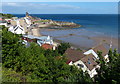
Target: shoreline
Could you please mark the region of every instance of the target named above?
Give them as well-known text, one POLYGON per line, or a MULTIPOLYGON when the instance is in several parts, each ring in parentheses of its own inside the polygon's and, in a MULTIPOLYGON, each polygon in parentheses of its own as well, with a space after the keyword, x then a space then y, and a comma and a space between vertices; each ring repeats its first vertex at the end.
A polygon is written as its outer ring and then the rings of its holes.
MULTIPOLYGON (((91 36, 93 37, 89 36, 87 36, 72 34, 67 34, 69 35, 57 36, 59 37, 55 36, 51 36, 53 37, 53 41, 54 40, 61 43, 62 42, 67 42, 71 44, 71 46, 75 47, 76 48, 80 48, 82 50, 87 50, 95 46, 100 44, 101 43, 105 44, 105 45, 109 47, 107 48, 109 48, 111 41, 111 37, 103 35, 101 36, 91 36), (74 41, 78 41, 77 40, 79 41, 77 43, 71 40, 68 39, 73 38, 75 37, 78 39, 74 41), (65 38, 67 39, 64 39, 65 38)), ((118 39, 114 37, 112 37, 112 46, 113 50, 114 48, 118 49, 118 39)), ((41 29, 41 31, 49 31, 47 32, 52 31, 57 31, 53 29, 41 29)))
POLYGON ((97 43, 101 43, 102 42, 109 45, 110 45, 111 43, 113 48, 117 48, 118 50, 118 39, 114 37, 113 36, 111 40, 111 37, 105 36, 98 36, 96 37, 91 37, 91 39, 92 39, 97 43))

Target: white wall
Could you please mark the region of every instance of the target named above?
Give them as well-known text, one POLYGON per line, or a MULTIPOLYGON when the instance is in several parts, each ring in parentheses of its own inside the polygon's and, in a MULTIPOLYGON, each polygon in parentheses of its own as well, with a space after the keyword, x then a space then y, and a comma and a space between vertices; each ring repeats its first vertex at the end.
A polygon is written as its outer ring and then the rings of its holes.
POLYGON ((7 24, 8 23, 0 23, 0 25, 5 25, 3 26, 8 27, 7 24))
POLYGON ((95 67, 90 71, 84 63, 80 60, 73 63, 73 64, 77 67, 82 69, 84 73, 86 70, 92 79, 92 77, 94 77, 97 73, 95 69, 101 67, 98 65, 95 67), (85 67, 82 68, 78 66, 78 64, 81 64, 85 67))
POLYGON ((73 65, 73 64, 72 60, 68 65, 73 65))
POLYGON ((73 65, 77 66, 77 67, 82 69, 84 73, 87 69, 88 71, 88 69, 84 63, 80 60, 73 63, 75 64, 73 65), (85 67, 82 68, 78 66, 78 64, 81 64, 85 67))
POLYGON ((109 58, 108 54, 104 56, 104 57, 107 63, 108 61, 109 63, 109 58))
POLYGON ((98 55, 95 53, 93 49, 91 49, 87 51, 83 54, 87 55, 92 54, 94 55, 96 59, 99 59, 98 55))

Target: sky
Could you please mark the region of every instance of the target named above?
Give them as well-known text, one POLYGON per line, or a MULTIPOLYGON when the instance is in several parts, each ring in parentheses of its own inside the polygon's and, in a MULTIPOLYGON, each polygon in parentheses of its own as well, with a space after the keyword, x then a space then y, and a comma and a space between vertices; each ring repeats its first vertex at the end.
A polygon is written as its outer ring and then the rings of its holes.
POLYGON ((116 2, 120 1, 120 0, 1 0, 4 2, 116 2))
POLYGON ((7 2, 7 0, 4 0, 4 2, 2 2, 2 10, 0 10, 0 12, 4 13, 15 14, 25 14, 25 12, 29 12, 31 14, 117 14, 118 12, 118 3, 116 2, 14 2, 10 1, 12 2, 7 2))

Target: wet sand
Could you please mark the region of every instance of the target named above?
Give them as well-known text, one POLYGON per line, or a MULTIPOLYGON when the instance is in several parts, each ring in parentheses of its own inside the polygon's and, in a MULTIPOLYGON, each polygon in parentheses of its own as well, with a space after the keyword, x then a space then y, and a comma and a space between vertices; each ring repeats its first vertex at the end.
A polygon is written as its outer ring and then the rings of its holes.
MULTIPOLYGON (((111 37, 103 35, 97 35, 90 33, 92 32, 88 32, 81 30, 82 31, 72 30, 61 30, 47 29, 42 29, 43 34, 45 35, 49 35, 53 37, 53 39, 57 39, 55 41, 57 40, 59 42, 68 42, 73 46, 77 48, 80 48, 82 50, 87 50, 93 47, 95 47, 95 46, 100 44, 101 43, 105 44, 108 48, 108 49, 110 48, 111 38, 111 37)), ((116 38, 112 38, 112 48, 117 48, 118 50, 118 39, 116 38)))
POLYGON ((113 48, 117 48, 118 50, 118 39, 117 38, 113 38, 105 36, 103 37, 104 36, 100 36, 96 37, 91 37, 91 40, 92 38, 95 42, 99 44, 100 43, 108 44, 109 46, 111 43, 113 48))

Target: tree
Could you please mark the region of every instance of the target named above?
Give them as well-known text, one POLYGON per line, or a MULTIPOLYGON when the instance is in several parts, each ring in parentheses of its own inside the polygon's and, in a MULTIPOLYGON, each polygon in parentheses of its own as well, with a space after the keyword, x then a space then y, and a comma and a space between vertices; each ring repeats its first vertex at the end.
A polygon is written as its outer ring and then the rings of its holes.
POLYGON ((57 50, 59 54, 63 55, 67 49, 68 48, 70 48, 70 44, 68 43, 61 43, 61 45, 59 45, 57 50))
POLYGON ((15 16, 11 14, 6 14, 0 13, 0 16, 3 18, 11 18, 15 16))
MULTIPOLYGON (((115 84, 120 83, 120 54, 117 53, 116 48, 112 53, 112 49, 110 49, 109 52, 108 56, 109 54, 109 61, 110 59, 109 63, 106 63, 104 59, 102 58, 101 57, 99 62, 101 68, 98 70, 97 69, 98 73, 98 74, 95 78, 95 80, 96 82, 101 84, 104 83, 108 84, 115 83, 115 84)), ((101 54, 102 53, 97 54, 99 55, 100 58, 101 56, 101 54)))
POLYGON ((90 82, 91 80, 88 76, 74 66, 70 66, 66 64, 66 61, 62 55, 68 47, 70 47, 68 43, 62 43, 58 50, 58 51, 49 50, 45 50, 41 47, 39 46, 35 43, 30 43, 30 44, 29 48, 22 44, 21 35, 14 34, 8 31, 7 32, 7 28, 3 27, 2 36, 2 63, 3 67, 6 72, 7 73, 3 73, 4 79, 4 81, 8 82, 9 81, 19 82, 24 81, 20 79, 22 78, 23 79, 25 77, 25 83, 26 82, 50 82, 54 83, 63 82, 79 82, 81 83, 86 82, 90 82), (60 59, 56 59, 57 55, 58 56, 62 57, 60 59), (13 73, 12 75, 9 73, 13 73), (7 75, 8 74, 10 75, 7 75), (17 76, 19 77, 16 77, 17 76))

